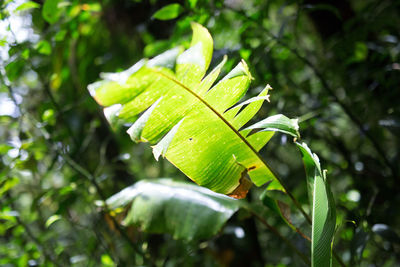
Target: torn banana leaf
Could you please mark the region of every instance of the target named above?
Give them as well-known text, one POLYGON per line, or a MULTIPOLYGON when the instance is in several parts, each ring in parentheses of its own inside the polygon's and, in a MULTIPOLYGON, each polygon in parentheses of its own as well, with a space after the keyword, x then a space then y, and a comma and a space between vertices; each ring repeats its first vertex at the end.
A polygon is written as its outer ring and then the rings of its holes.
POLYGON ((216 82, 227 57, 206 75, 212 57, 213 47, 213 40, 207 29, 198 24, 192 23, 193 35, 190 48, 184 51, 180 47, 169 50, 150 60, 142 60, 127 70, 119 73, 102 73, 102 80, 89 86, 90 93, 99 104, 105 107, 105 112, 110 119, 129 126, 128 132, 133 141, 152 143, 154 157, 163 156, 195 182, 216 192, 227 194, 240 198, 245 196, 249 187, 249 182, 246 177, 250 177, 251 181, 258 186, 268 183, 268 189, 285 191, 277 178, 276 178, 258 152, 270 139, 281 123, 289 134, 297 134, 297 122, 281 117, 282 121, 271 120, 256 127, 260 132, 250 134, 250 129, 240 130, 244 125, 252 119, 268 96, 269 85, 256 97, 238 104, 239 100, 245 95, 252 78, 247 65, 243 60, 224 77, 216 82))

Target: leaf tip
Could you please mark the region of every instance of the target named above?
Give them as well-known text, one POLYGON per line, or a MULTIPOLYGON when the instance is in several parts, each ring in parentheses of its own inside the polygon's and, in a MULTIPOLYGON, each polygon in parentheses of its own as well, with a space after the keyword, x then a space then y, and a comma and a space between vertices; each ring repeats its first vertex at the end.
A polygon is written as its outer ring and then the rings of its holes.
POLYGON ((114 104, 114 105, 104 108, 103 111, 105 117, 107 121, 108 121, 111 125, 114 119, 114 118, 118 116, 118 114, 122 108, 122 105, 120 104, 114 104))
POLYGON ((155 146, 151 146, 153 155, 156 161, 159 161, 159 157, 160 157, 162 153, 161 149, 158 148, 156 144, 155 146))
POLYGON ((141 137, 142 132, 145 126, 153 111, 156 107, 163 97, 161 97, 151 105, 140 117, 127 131, 127 132, 133 141, 138 142, 145 140, 145 139, 141 137))
POLYGON ((153 152, 153 154, 157 162, 160 156, 166 157, 165 156, 170 145, 182 122, 183 122, 184 118, 183 118, 158 142, 155 146, 152 146, 153 152))
POLYGON ((252 76, 248 66, 244 59, 241 59, 241 65, 245 74, 249 77, 250 80, 254 80, 254 77, 252 76))
POLYGON ((96 101, 97 102, 98 100, 96 98, 96 93, 97 89, 101 86, 102 82, 101 81, 97 81, 97 82, 92 83, 87 86, 89 93, 96 101))

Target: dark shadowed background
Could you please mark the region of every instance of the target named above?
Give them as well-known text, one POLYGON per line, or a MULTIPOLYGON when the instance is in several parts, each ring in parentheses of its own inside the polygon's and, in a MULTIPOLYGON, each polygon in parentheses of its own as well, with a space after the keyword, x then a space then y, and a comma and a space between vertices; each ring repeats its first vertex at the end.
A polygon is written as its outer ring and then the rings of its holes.
MULTIPOLYGON (((400 2, 382 0, 329 1, 315 0, 293 1, 236 0, 216 1, 193 0, 187 1, 136 0, 96 1, 0 1, 0 266, 145 266, 147 257, 157 266, 304 266, 288 247, 247 214, 237 213, 217 236, 210 240, 191 242, 175 240, 168 234, 149 234, 132 227, 128 230, 130 242, 113 227, 109 218, 95 203, 142 179, 160 177, 187 178, 165 160, 155 161, 148 144, 133 144, 125 132, 113 132, 105 120, 101 109, 89 95, 87 85, 99 79, 99 73, 120 71, 129 67, 144 57, 151 57, 179 44, 189 44, 191 34, 190 21, 196 21, 208 28, 214 39, 213 67, 226 54, 229 58, 224 70, 228 71, 243 58, 248 64, 254 79, 246 97, 255 96, 268 82, 274 89, 271 93, 271 103, 264 104, 256 119, 279 113, 299 119, 302 137, 319 156, 328 176, 338 209, 338 228, 334 238, 336 251, 348 266, 394 266, 400 264, 400 193, 399 158, 400 106, 400 2), (162 20, 151 17, 157 10, 171 3, 180 3, 180 8, 162 20)), ((295 196, 307 207, 307 194, 303 166, 296 148, 287 136, 277 134, 261 153, 293 191, 295 196)), ((270 222, 307 254, 309 245, 271 213, 270 222)), ((261 189, 253 188, 248 196, 248 202, 257 202, 261 189)), ((303 227, 307 227, 298 214, 293 214, 293 221, 303 227)))

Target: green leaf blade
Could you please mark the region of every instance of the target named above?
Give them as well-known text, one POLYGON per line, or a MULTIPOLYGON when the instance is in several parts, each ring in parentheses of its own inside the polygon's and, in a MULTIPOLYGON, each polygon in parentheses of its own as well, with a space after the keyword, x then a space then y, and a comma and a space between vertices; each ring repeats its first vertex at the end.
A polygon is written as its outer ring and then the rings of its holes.
POLYGON ((183 119, 173 127, 168 133, 157 145, 153 146, 153 154, 156 160, 158 160, 160 156, 165 156, 170 144, 179 128, 179 127, 183 121, 183 119))
POLYGON ((246 128, 248 130, 260 129, 262 131, 276 131, 284 133, 292 136, 296 138, 300 138, 300 135, 298 131, 299 128, 297 119, 290 119, 287 117, 281 114, 276 114, 278 115, 271 116, 246 128))
POLYGON ((163 99, 161 98, 154 103, 153 103, 151 107, 144 112, 140 118, 127 130, 127 132, 133 141, 138 142, 142 141, 141 137, 142 135, 143 130, 153 111, 156 107, 157 107, 158 103, 163 99))
POLYGON ((250 83, 251 77, 248 72, 245 72, 245 67, 243 62, 241 62, 229 73, 217 84, 209 90, 205 96, 205 101, 210 105, 217 111, 221 113, 225 112, 229 108, 240 100, 244 96, 247 91, 248 87, 250 83))
POLYGON ((152 17, 153 18, 161 20, 169 20, 174 19, 178 17, 182 10, 182 8, 180 4, 174 3, 175 4, 170 4, 166 6, 165 6, 156 12, 152 17))
POLYGON ((262 90, 258 96, 251 98, 237 105, 233 108, 226 112, 225 115, 232 123, 236 128, 240 128, 253 118, 257 113, 261 107, 265 100, 269 101, 269 97, 268 93, 270 88, 268 84, 264 90, 262 90), (246 106, 243 110, 238 113, 241 108, 246 105, 246 106))
POLYGON ((108 199, 106 202, 110 208, 115 209, 123 207, 131 204, 131 207, 123 223, 126 225, 135 225, 140 227, 144 231, 152 233, 169 233, 176 239, 192 240, 205 239, 209 238, 217 234, 226 222, 240 207, 240 201, 213 192, 207 189, 191 184, 184 182, 175 181, 171 179, 164 178, 155 180, 141 181, 127 188, 108 199))
POLYGON ((331 266, 332 262, 332 246, 336 223, 336 209, 334 199, 328 183, 327 184, 325 173, 321 171, 319 160, 316 154, 313 154, 305 143, 302 144, 296 143, 302 155, 306 171, 308 187, 309 188, 312 201, 312 249, 311 247, 312 263, 312 267, 323 266, 331 266))
POLYGON ((20 12, 25 11, 31 9, 40 8, 40 4, 37 3, 32 1, 28 1, 24 3, 23 3, 16 8, 15 11, 16 12, 20 12))
POLYGON ((43 17, 48 23, 53 24, 59 20, 61 14, 61 10, 58 6, 60 2, 60 0, 46 0, 44 3, 42 11, 42 15, 43 17))

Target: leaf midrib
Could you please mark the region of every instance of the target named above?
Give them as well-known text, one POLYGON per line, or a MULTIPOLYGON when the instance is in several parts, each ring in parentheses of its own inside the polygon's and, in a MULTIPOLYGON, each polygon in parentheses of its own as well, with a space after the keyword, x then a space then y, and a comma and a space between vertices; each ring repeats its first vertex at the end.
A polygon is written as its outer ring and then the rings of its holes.
POLYGON ((165 74, 155 69, 151 69, 153 72, 170 80, 178 85, 194 96, 199 100, 205 105, 215 114, 234 132, 252 151, 257 157, 271 172, 279 183, 283 186, 282 183, 278 177, 255 149, 238 130, 233 127, 225 118, 206 101, 200 96, 188 87, 175 78, 165 74))

